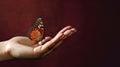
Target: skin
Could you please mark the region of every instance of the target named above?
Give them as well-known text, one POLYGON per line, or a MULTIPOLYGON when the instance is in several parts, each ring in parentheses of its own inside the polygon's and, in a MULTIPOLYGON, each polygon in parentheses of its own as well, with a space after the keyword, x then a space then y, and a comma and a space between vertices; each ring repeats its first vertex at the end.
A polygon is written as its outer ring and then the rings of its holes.
POLYGON ((31 41, 28 37, 22 36, 17 36, 10 39, 6 41, 0 42, 0 61, 3 61, 15 59, 25 59, 36 58, 40 58, 45 56, 49 54, 59 46, 63 41, 77 31, 76 30, 76 29, 70 26, 67 26, 65 27, 56 34, 57 35, 52 38, 50 36, 44 37, 46 38, 41 41, 37 43, 35 41, 31 41))

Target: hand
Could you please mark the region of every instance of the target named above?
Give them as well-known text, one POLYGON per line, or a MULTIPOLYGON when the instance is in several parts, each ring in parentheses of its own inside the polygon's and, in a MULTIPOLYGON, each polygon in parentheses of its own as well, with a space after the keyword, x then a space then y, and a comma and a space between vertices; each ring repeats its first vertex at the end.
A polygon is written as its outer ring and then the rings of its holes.
POLYGON ((13 58, 35 58, 42 57, 47 55, 55 49, 67 38, 72 34, 77 31, 75 30, 77 29, 70 27, 72 26, 68 26, 62 29, 62 30, 58 32, 56 36, 54 38, 48 37, 44 37, 46 38, 41 41, 37 43, 36 43, 33 41, 32 41, 27 37, 20 36, 14 37, 7 41, 6 48, 6 53, 9 54, 10 57, 13 58))

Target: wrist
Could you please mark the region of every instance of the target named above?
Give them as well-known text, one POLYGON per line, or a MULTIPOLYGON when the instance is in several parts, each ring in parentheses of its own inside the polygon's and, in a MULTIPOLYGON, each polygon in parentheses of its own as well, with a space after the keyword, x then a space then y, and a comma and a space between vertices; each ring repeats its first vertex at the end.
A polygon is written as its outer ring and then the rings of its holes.
POLYGON ((2 41, 4 42, 0 42, 0 61, 3 61, 12 59, 12 58, 9 54, 9 53, 6 49, 7 41, 2 41))

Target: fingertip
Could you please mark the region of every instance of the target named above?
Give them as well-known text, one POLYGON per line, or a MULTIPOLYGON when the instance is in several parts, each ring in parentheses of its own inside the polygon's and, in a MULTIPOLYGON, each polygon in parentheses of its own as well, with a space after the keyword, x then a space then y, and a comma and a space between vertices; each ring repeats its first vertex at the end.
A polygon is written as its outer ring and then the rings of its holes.
POLYGON ((42 44, 41 40, 40 42, 38 42, 39 45, 43 45, 42 44))
POLYGON ((71 31, 73 32, 77 32, 76 28, 72 28, 71 31))

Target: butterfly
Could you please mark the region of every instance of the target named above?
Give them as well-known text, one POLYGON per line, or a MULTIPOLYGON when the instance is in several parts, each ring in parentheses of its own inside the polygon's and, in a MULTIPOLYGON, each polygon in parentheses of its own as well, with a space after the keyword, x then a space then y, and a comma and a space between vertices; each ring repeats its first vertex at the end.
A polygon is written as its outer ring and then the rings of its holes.
POLYGON ((40 41, 44 38, 44 27, 42 18, 38 18, 34 24, 34 26, 30 28, 30 30, 28 32, 28 37, 33 41, 39 42, 40 41))

